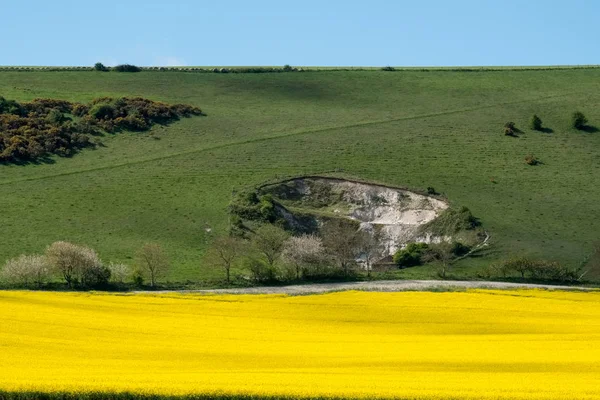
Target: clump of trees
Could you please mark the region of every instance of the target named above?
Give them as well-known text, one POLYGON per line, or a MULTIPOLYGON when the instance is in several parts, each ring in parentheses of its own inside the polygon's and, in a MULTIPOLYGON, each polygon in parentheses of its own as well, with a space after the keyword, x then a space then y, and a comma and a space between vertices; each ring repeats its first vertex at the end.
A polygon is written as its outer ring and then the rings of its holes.
POLYGON ((527 278, 546 281, 569 282, 576 282, 581 280, 585 274, 583 267, 573 268, 566 266, 554 261, 535 259, 520 256, 508 259, 491 265, 488 270, 484 275, 485 278, 504 278, 517 277, 523 279, 527 278))
POLYGON ((134 65, 128 64, 121 64, 111 68, 113 71, 120 72, 141 72, 142 68, 139 67, 134 65))
POLYGON ((136 255, 135 271, 127 264, 110 262, 106 264, 101 260, 96 251, 86 246, 64 241, 57 241, 47 247, 45 253, 40 255, 22 255, 16 258, 8 260, 0 270, 0 276, 4 282, 23 287, 29 287, 33 285, 40 287, 45 284, 56 283, 57 279, 63 281, 69 289, 104 289, 117 288, 131 281, 140 286, 147 280, 151 288, 155 287, 159 279, 164 278, 169 271, 170 263, 167 255, 161 246, 155 243, 147 243, 140 248, 136 255))
POLYGON ((183 104, 172 105, 141 98, 102 98, 94 100, 88 104, 72 103, 64 100, 48 99, 38 99, 25 103, 20 103, 0 97, 0 162, 16 163, 38 160, 49 155, 70 156, 82 149, 93 145, 90 135, 97 135, 106 132, 113 132, 121 130, 146 130, 156 123, 168 123, 183 117, 189 117, 195 115, 203 115, 199 108, 183 104))

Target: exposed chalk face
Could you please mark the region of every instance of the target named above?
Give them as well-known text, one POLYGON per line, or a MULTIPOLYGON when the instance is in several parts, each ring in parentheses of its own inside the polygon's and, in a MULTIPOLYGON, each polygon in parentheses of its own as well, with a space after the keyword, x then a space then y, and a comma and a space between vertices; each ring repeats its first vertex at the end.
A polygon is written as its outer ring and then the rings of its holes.
POLYGON ((434 243, 449 239, 422 232, 421 227, 437 218, 442 211, 446 210, 449 206, 446 202, 439 199, 406 190, 371 184, 361 183, 337 179, 323 178, 308 178, 306 179, 297 179, 287 183, 288 194, 294 203, 301 204, 317 204, 317 208, 326 210, 338 216, 343 216, 360 222, 361 229, 370 232, 379 232, 379 238, 383 245, 381 258, 391 255, 408 243, 416 241, 430 243, 434 243))

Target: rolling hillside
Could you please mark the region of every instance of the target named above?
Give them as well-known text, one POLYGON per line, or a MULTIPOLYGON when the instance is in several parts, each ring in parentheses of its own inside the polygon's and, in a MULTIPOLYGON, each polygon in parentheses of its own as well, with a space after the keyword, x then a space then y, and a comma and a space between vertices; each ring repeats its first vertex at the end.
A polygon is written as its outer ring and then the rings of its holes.
MULTIPOLYGON (((0 96, 21 101, 44 97, 85 102, 101 96, 137 96, 173 103, 185 103, 200 107, 208 116, 181 120, 168 126, 154 126, 150 132, 112 134, 101 138, 103 145, 93 150, 85 150, 71 158, 53 158, 48 164, 0 165, 0 206, 2 210, 0 237, 0 262, 23 253, 41 252, 51 242, 63 239, 95 247, 104 260, 131 262, 137 248, 149 240, 161 243, 168 252, 174 265, 169 281, 178 282, 211 280, 221 272, 203 266, 202 255, 213 234, 227 228, 227 208, 233 191, 281 177, 339 171, 336 175, 417 189, 433 187, 455 204, 469 207, 490 233, 492 245, 484 257, 464 260, 455 267, 454 276, 471 277, 491 262, 518 253, 577 265, 600 238, 600 132, 578 131, 570 127, 571 113, 580 109, 594 126, 600 127, 600 69, 547 70, 445 71, 329 71, 271 74, 206 74, 179 72, 144 72, 132 74, 90 72, 0 71, 0 96), (524 133, 515 138, 503 136, 503 124, 512 120, 524 133), (534 112, 542 118, 547 132, 531 131, 527 125, 534 112), (529 167, 523 158, 533 153, 543 164, 529 167)), ((399 272, 404 277, 433 277, 436 271, 425 266, 399 272)))

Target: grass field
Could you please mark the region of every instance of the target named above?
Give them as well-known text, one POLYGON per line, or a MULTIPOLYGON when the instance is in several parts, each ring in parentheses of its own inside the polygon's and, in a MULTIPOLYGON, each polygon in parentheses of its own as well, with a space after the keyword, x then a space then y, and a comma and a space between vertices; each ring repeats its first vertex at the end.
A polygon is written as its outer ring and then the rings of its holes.
POLYGON ((1 331, 0 390, 15 393, 22 391, 61 392, 123 392, 174 395, 221 393, 227 395, 289 396, 386 397, 420 399, 591 399, 600 397, 600 293, 529 291, 478 291, 462 292, 412 292, 396 293, 348 292, 292 297, 277 295, 124 295, 85 293, 0 292, 0 318, 4 321, 1 331))
MULTIPOLYGON (((452 273, 458 277, 472 277, 491 262, 514 253, 553 259, 576 266, 590 250, 600 231, 600 133, 576 131, 568 126, 572 111, 583 110, 592 124, 600 127, 600 69, 558 69, 554 70, 503 70, 479 72, 435 71, 331 71, 273 74, 209 74, 145 72, 134 74, 83 72, 0 72, 0 96, 21 101, 42 97, 87 101, 100 96, 143 96, 154 100, 188 103, 202 108, 209 116, 182 120, 167 127, 158 126, 145 133, 126 133, 102 138, 104 146, 46 164, 21 166, 0 165, 2 224, 0 232, 0 261, 24 253, 40 252, 54 240, 67 240, 95 247, 104 260, 130 262, 135 252, 145 241, 158 241, 169 252, 174 267, 168 279, 173 282, 212 280, 222 273, 204 267, 201 258, 210 238, 205 229, 217 232, 227 228, 226 208, 233 191, 279 177, 343 169, 340 175, 419 189, 431 186, 446 195, 453 204, 468 206, 490 232, 493 246, 484 258, 462 260, 452 273), (528 131, 527 122, 533 113, 538 114, 552 133, 528 131), (504 137, 501 126, 510 119, 525 133, 518 138, 504 137), (544 164, 532 167, 525 164, 524 157, 533 152, 544 164)), ((398 273, 398 277, 434 277, 435 269, 424 267, 398 273)))

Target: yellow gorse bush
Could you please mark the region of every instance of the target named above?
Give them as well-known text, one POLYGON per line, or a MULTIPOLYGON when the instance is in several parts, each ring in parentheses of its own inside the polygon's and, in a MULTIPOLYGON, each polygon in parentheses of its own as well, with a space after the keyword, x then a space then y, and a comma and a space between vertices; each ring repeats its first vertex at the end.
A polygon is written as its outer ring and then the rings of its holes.
POLYGON ((529 291, 470 291, 441 293, 421 292, 389 293, 349 292, 293 297, 277 295, 126 295, 81 293, 0 292, 0 390, 85 391, 129 391, 164 394, 212 393, 217 392, 268 395, 372 397, 503 399, 600 399, 600 293, 529 291))

